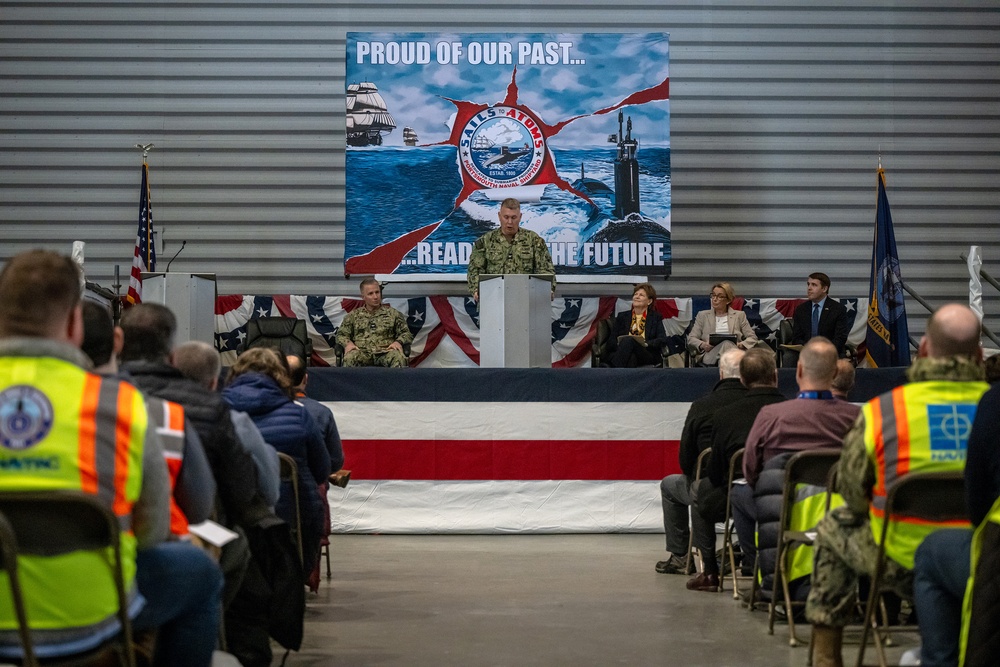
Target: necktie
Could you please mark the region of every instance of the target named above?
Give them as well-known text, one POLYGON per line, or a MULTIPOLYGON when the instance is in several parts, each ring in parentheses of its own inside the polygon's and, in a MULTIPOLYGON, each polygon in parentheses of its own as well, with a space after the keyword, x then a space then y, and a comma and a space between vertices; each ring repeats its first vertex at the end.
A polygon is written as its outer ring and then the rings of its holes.
POLYGON ((819 304, 814 304, 813 307, 811 325, 811 337, 814 337, 818 335, 818 326, 820 315, 820 308, 819 304))

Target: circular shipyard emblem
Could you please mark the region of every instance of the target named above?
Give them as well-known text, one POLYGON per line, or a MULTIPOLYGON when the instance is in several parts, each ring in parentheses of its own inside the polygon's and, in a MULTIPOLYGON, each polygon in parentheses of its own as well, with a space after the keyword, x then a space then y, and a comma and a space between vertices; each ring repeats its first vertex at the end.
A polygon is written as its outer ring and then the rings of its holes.
POLYGON ((537 122, 532 116, 517 108, 504 106, 494 106, 481 111, 468 122, 463 130, 460 157, 463 168, 470 177, 482 186, 489 188, 518 186, 530 183, 541 170, 545 151, 545 138, 537 122))
POLYGON ((23 450, 34 446, 48 435, 53 425, 53 409, 51 403, 45 394, 33 387, 20 385, 8 388, 0 393, 0 446, 12 450, 23 450))

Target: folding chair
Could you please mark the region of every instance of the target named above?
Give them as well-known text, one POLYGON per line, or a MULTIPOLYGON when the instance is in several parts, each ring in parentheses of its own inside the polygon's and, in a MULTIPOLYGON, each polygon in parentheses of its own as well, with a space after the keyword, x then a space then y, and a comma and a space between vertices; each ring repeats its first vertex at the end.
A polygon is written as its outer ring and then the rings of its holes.
MULTIPOLYGON (((702 477, 703 472, 707 467, 711 452, 711 448, 705 448, 699 455, 696 461, 696 475, 693 486, 699 482, 702 477)), ((685 562, 685 574, 691 572, 692 558, 700 559, 700 555, 694 547, 693 542, 693 531, 689 524, 689 540, 685 562)), ((689 512, 693 511, 689 506, 689 512)))
POLYGON ((944 526, 953 523, 968 525, 968 513, 965 494, 964 475, 962 471, 914 473, 903 476, 888 491, 883 524, 881 533, 875 573, 866 605, 857 663, 857 667, 862 666, 870 630, 873 636, 880 667, 886 667, 885 647, 891 632, 919 632, 918 626, 879 626, 874 613, 881 599, 882 587, 882 578, 885 572, 887 557, 885 551, 886 538, 891 526, 900 516, 944 526))
POLYGON ((13 528, 4 516, 0 513, 0 569, 6 572, 11 593, 13 608, 18 625, 18 629, 23 655, 22 663, 27 667, 33 667, 38 664, 34 654, 31 637, 18 575, 17 562, 17 543, 13 528))
MULTIPOLYGON (((731 457, 729 462, 726 505, 723 540, 723 556, 729 558, 733 588, 733 600, 739 600, 739 580, 754 579, 754 574, 748 577, 739 574, 736 564, 733 537, 734 526, 732 514, 732 506, 729 494, 737 475, 737 471, 742 471, 742 463, 745 449, 739 448, 731 457)), ((719 591, 723 592, 725 577, 721 577, 719 591)))
POLYGON ((23 665, 37 665, 40 659, 47 665, 81 665, 100 656, 109 643, 113 645, 121 665, 132 667, 136 665, 129 614, 130 606, 124 580, 118 518, 93 495, 72 491, 51 490, 42 492, 0 492, 0 514, 3 518, 0 540, 3 544, 4 567, 9 575, 22 646, 0 646, 0 660, 21 660, 23 665), (30 618, 24 610, 32 604, 23 596, 16 558, 28 556, 37 558, 54 557, 81 550, 103 552, 116 589, 117 605, 115 622, 86 639, 69 643, 52 643, 40 642, 30 626, 30 618))
MULTIPOLYGON (((330 475, 328 480, 330 485, 345 488, 349 482, 351 477, 351 470, 342 469, 330 475)), ((332 572, 329 545, 329 536, 325 536, 321 543, 321 555, 325 560, 327 581, 332 579, 332 572)))
POLYGON ((279 465, 279 477, 282 482, 289 482, 292 488, 295 512, 295 521, 294 528, 300 564, 304 563, 302 532, 301 507, 300 503, 298 477, 298 469, 295 459, 287 454, 278 451, 279 465))
POLYGON ((789 459, 786 465, 778 540, 778 552, 769 607, 768 632, 773 635, 777 605, 781 604, 785 611, 789 630, 789 646, 794 647, 800 644, 796 634, 793 606, 804 606, 803 602, 794 601, 791 596, 789 571, 791 566, 789 562, 795 548, 812 547, 815 537, 815 525, 830 508, 832 492, 828 485, 832 470, 840 458, 841 449, 812 449, 798 452, 789 459), (825 496, 822 515, 815 517, 801 517, 809 520, 807 526, 793 525, 793 512, 795 503, 815 494, 820 489, 825 496), (778 598, 779 579, 781 587, 782 597, 778 598))

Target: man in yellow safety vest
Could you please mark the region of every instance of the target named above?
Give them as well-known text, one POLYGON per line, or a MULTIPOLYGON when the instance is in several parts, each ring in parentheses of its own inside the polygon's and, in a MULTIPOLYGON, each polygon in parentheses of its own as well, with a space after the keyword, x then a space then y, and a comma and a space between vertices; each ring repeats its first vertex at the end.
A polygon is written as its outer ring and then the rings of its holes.
MULTIPOLYGON (((11 258, 0 273, 0 492, 66 489, 92 494, 114 511, 120 522, 124 574, 132 603, 135 630, 159 628, 154 664, 208 667, 218 632, 221 576, 215 563, 198 548, 183 542, 165 542, 169 525, 169 484, 166 463, 139 390, 127 383, 89 373, 90 362, 79 350, 83 337, 80 273, 72 259, 47 251, 30 251, 11 258)), ((118 601, 106 562, 88 551, 52 557, 26 556, 19 558, 20 574, 36 645, 46 645, 48 655, 77 653, 97 646, 118 631, 113 621, 118 601)), ((19 650, 9 591, 0 587, 0 656, 17 657, 19 650)))
MULTIPOLYGON (((980 398, 988 388, 983 373, 979 318, 965 305, 947 304, 930 317, 917 359, 907 372, 909 382, 868 402, 846 438, 838 469, 838 488, 846 504, 831 511, 818 526, 812 587, 806 605, 806 617, 813 625, 815 667, 842 666, 841 649, 843 629, 853 613, 858 575, 874 575, 887 495, 892 484, 907 473, 964 470, 968 436, 980 398)), ((911 595, 915 551, 927 535, 943 526, 897 518, 884 544, 888 560, 883 581, 902 595, 911 595)))

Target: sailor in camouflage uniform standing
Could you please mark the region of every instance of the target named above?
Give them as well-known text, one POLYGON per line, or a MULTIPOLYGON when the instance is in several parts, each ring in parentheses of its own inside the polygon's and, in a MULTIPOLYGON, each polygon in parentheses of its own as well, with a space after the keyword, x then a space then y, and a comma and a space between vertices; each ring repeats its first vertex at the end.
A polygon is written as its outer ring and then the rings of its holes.
POLYGON ((552 289, 554 293, 556 284, 554 267, 550 253, 544 241, 537 233, 519 227, 522 215, 519 201, 513 198, 507 198, 502 202, 499 214, 500 227, 485 234, 474 243, 468 266, 467 282, 470 292, 478 304, 479 298, 479 278, 481 274, 553 274, 552 289))
POLYGON ((412 342, 413 336, 407 326, 405 318, 400 312, 382 302, 381 286, 373 277, 361 282, 360 289, 364 305, 351 311, 344 319, 336 334, 336 342, 345 348, 343 366, 380 366, 397 368, 405 366, 403 346, 412 342))

